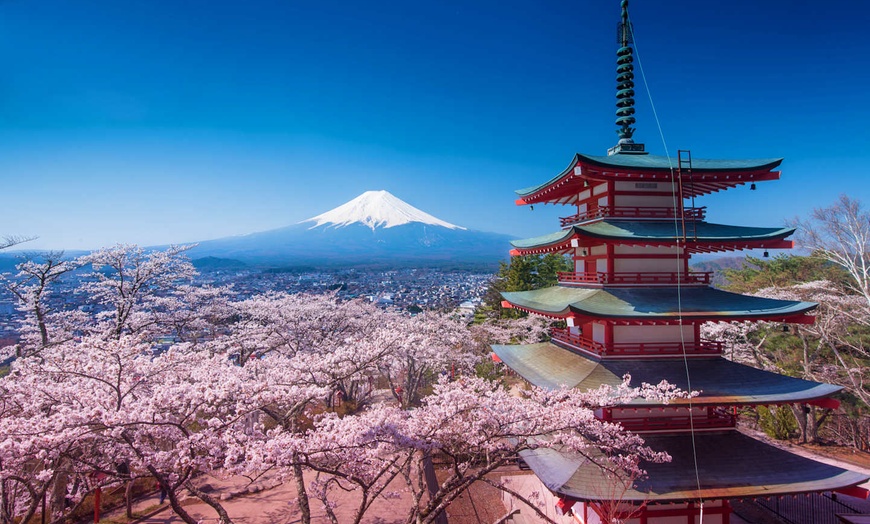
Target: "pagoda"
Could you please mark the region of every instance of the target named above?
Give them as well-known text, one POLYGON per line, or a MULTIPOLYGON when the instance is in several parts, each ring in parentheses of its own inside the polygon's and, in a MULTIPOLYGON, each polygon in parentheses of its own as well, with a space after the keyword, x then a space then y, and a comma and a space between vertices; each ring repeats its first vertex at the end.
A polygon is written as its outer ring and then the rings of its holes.
POLYGON ((665 524, 681 522, 729 523, 730 500, 833 491, 862 492, 854 487, 866 481, 867 476, 800 457, 750 437, 736 428, 737 409, 742 406, 798 404, 837 407, 832 397, 841 387, 775 374, 724 359, 722 342, 701 339, 701 325, 707 322, 741 322, 812 323, 814 303, 768 299, 725 292, 710 286, 711 273, 690 271, 689 260, 693 254, 741 250, 791 248, 794 229, 777 227, 742 227, 706 222, 704 207, 694 207, 695 197, 740 186, 779 179, 781 159, 701 160, 682 150, 674 158, 648 154, 643 144, 633 142, 635 117, 632 35, 627 0, 622 0, 617 53, 617 144, 604 156, 576 154, 566 169, 544 183, 518 191, 517 205, 550 204, 571 206, 571 215, 562 218, 558 232, 513 242, 512 256, 561 253, 573 257, 574 272, 560 274, 558 286, 530 291, 502 293, 504 306, 566 322, 565 327, 552 329, 550 342, 525 345, 495 345, 494 355, 530 383, 545 388, 618 386, 627 373, 634 384, 667 382, 700 395, 664 403, 642 399, 600 410, 597 416, 641 435, 652 449, 669 452, 671 462, 643 464, 647 475, 615 490, 598 467, 589 460, 547 449, 526 452, 522 457, 576 522, 593 524, 617 517, 628 522, 665 524))

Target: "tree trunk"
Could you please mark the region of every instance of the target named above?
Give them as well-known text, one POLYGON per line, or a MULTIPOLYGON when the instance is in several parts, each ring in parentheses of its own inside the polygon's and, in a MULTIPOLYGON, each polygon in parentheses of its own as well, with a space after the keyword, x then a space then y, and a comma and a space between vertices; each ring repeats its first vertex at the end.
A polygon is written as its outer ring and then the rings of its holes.
POLYGON ((295 480, 297 491, 297 499, 301 515, 301 524, 311 524, 311 515, 308 495, 306 489, 302 466, 295 463, 293 465, 293 475, 295 480))
POLYGON ((66 507, 67 488, 70 477, 69 472, 64 469, 69 463, 69 459, 63 459, 60 463, 56 475, 50 499, 50 508, 51 514, 59 514, 63 513, 66 507))
POLYGON ((185 487, 198 498, 213 508, 218 513, 220 524, 233 524, 233 523, 226 511, 218 501, 213 497, 195 487, 191 481, 185 482, 185 487))
POLYGON ((165 491, 170 503, 171 507, 177 516, 183 520, 186 524, 198 524, 198 521, 192 518, 181 506, 176 493, 176 487, 170 485, 167 479, 162 475, 152 466, 147 466, 147 469, 157 481, 161 489, 165 491))
MULTIPOLYGON (((439 490, 439 487, 431 455, 432 454, 427 452, 423 459, 423 466, 426 483, 430 501, 435 498, 439 490)), ((436 524, 448 524, 447 515, 442 509, 441 511, 434 509, 438 513, 434 516, 433 523, 436 524)))
POLYGON ((790 404, 789 406, 799 426, 801 436, 800 443, 808 443, 808 434, 809 417, 807 414, 807 406, 804 404, 790 404))
POLYGON ((134 485, 133 479, 129 479, 126 484, 125 494, 126 514, 127 518, 132 520, 134 518, 132 510, 132 497, 133 483, 134 485))

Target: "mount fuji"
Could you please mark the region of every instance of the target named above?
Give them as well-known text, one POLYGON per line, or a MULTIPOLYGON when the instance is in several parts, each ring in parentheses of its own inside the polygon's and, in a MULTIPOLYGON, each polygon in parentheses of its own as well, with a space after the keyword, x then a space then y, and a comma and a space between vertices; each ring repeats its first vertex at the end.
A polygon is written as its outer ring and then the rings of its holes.
POLYGON ((446 222, 412 206, 386 191, 367 191, 352 200, 329 211, 287 227, 244 235, 201 242, 188 253, 194 259, 208 257, 227 258, 253 264, 292 266, 310 265, 321 266, 432 266, 476 264, 495 264, 508 255, 510 236, 471 230, 446 222))

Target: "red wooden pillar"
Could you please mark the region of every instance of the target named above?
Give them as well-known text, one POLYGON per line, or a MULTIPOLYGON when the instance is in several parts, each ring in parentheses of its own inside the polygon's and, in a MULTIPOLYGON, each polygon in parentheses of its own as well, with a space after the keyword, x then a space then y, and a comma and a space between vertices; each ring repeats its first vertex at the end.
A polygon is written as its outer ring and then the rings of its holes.
POLYGON ((614 274, 614 248, 613 244, 607 243, 606 245, 605 243, 607 260, 606 259, 608 281, 612 281, 614 274))
POLYGON ((96 487, 94 494, 94 522, 95 524, 99 523, 100 519, 101 492, 101 487, 96 487))

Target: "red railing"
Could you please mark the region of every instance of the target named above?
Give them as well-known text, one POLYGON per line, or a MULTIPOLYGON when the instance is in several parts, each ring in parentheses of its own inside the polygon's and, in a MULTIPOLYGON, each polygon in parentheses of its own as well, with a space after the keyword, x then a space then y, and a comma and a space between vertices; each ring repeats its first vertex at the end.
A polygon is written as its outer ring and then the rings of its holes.
POLYGON ((680 283, 690 285, 698 284, 703 285, 710 285, 713 272, 690 272, 686 273, 666 272, 620 272, 609 275, 605 272, 558 272, 559 283, 572 284, 632 285, 630 284, 664 285, 680 283))
POLYGON ((736 416, 729 414, 715 413, 706 417, 698 416, 693 417, 691 422, 689 416, 645 417, 615 418, 612 422, 618 422, 626 429, 633 432, 656 431, 669 431, 683 429, 707 429, 733 427, 736 425, 736 416))
MULTIPOLYGON (((559 218, 563 228, 585 221, 600 218, 612 217, 619 218, 652 218, 665 219, 677 217, 679 214, 674 208, 658 207, 620 206, 616 207, 612 206, 600 206, 571 216, 559 218)), ((706 206, 695 208, 684 208, 683 215, 686 220, 703 220, 705 217, 705 212, 706 206)))
POLYGON ((643 356, 682 355, 684 351, 689 354, 717 355, 723 351, 723 343, 718 341, 704 340, 697 342, 689 342, 684 344, 679 342, 649 342, 615 343, 608 346, 573 333, 567 329, 555 328, 551 332, 552 340, 575 348, 589 351, 602 356, 643 356))
POLYGON ((583 349, 601 355, 605 354, 607 351, 606 347, 602 344, 576 334, 571 333, 569 329, 559 328, 552 328, 551 335, 552 340, 560 342, 567 345, 572 346, 578 349, 583 349))

